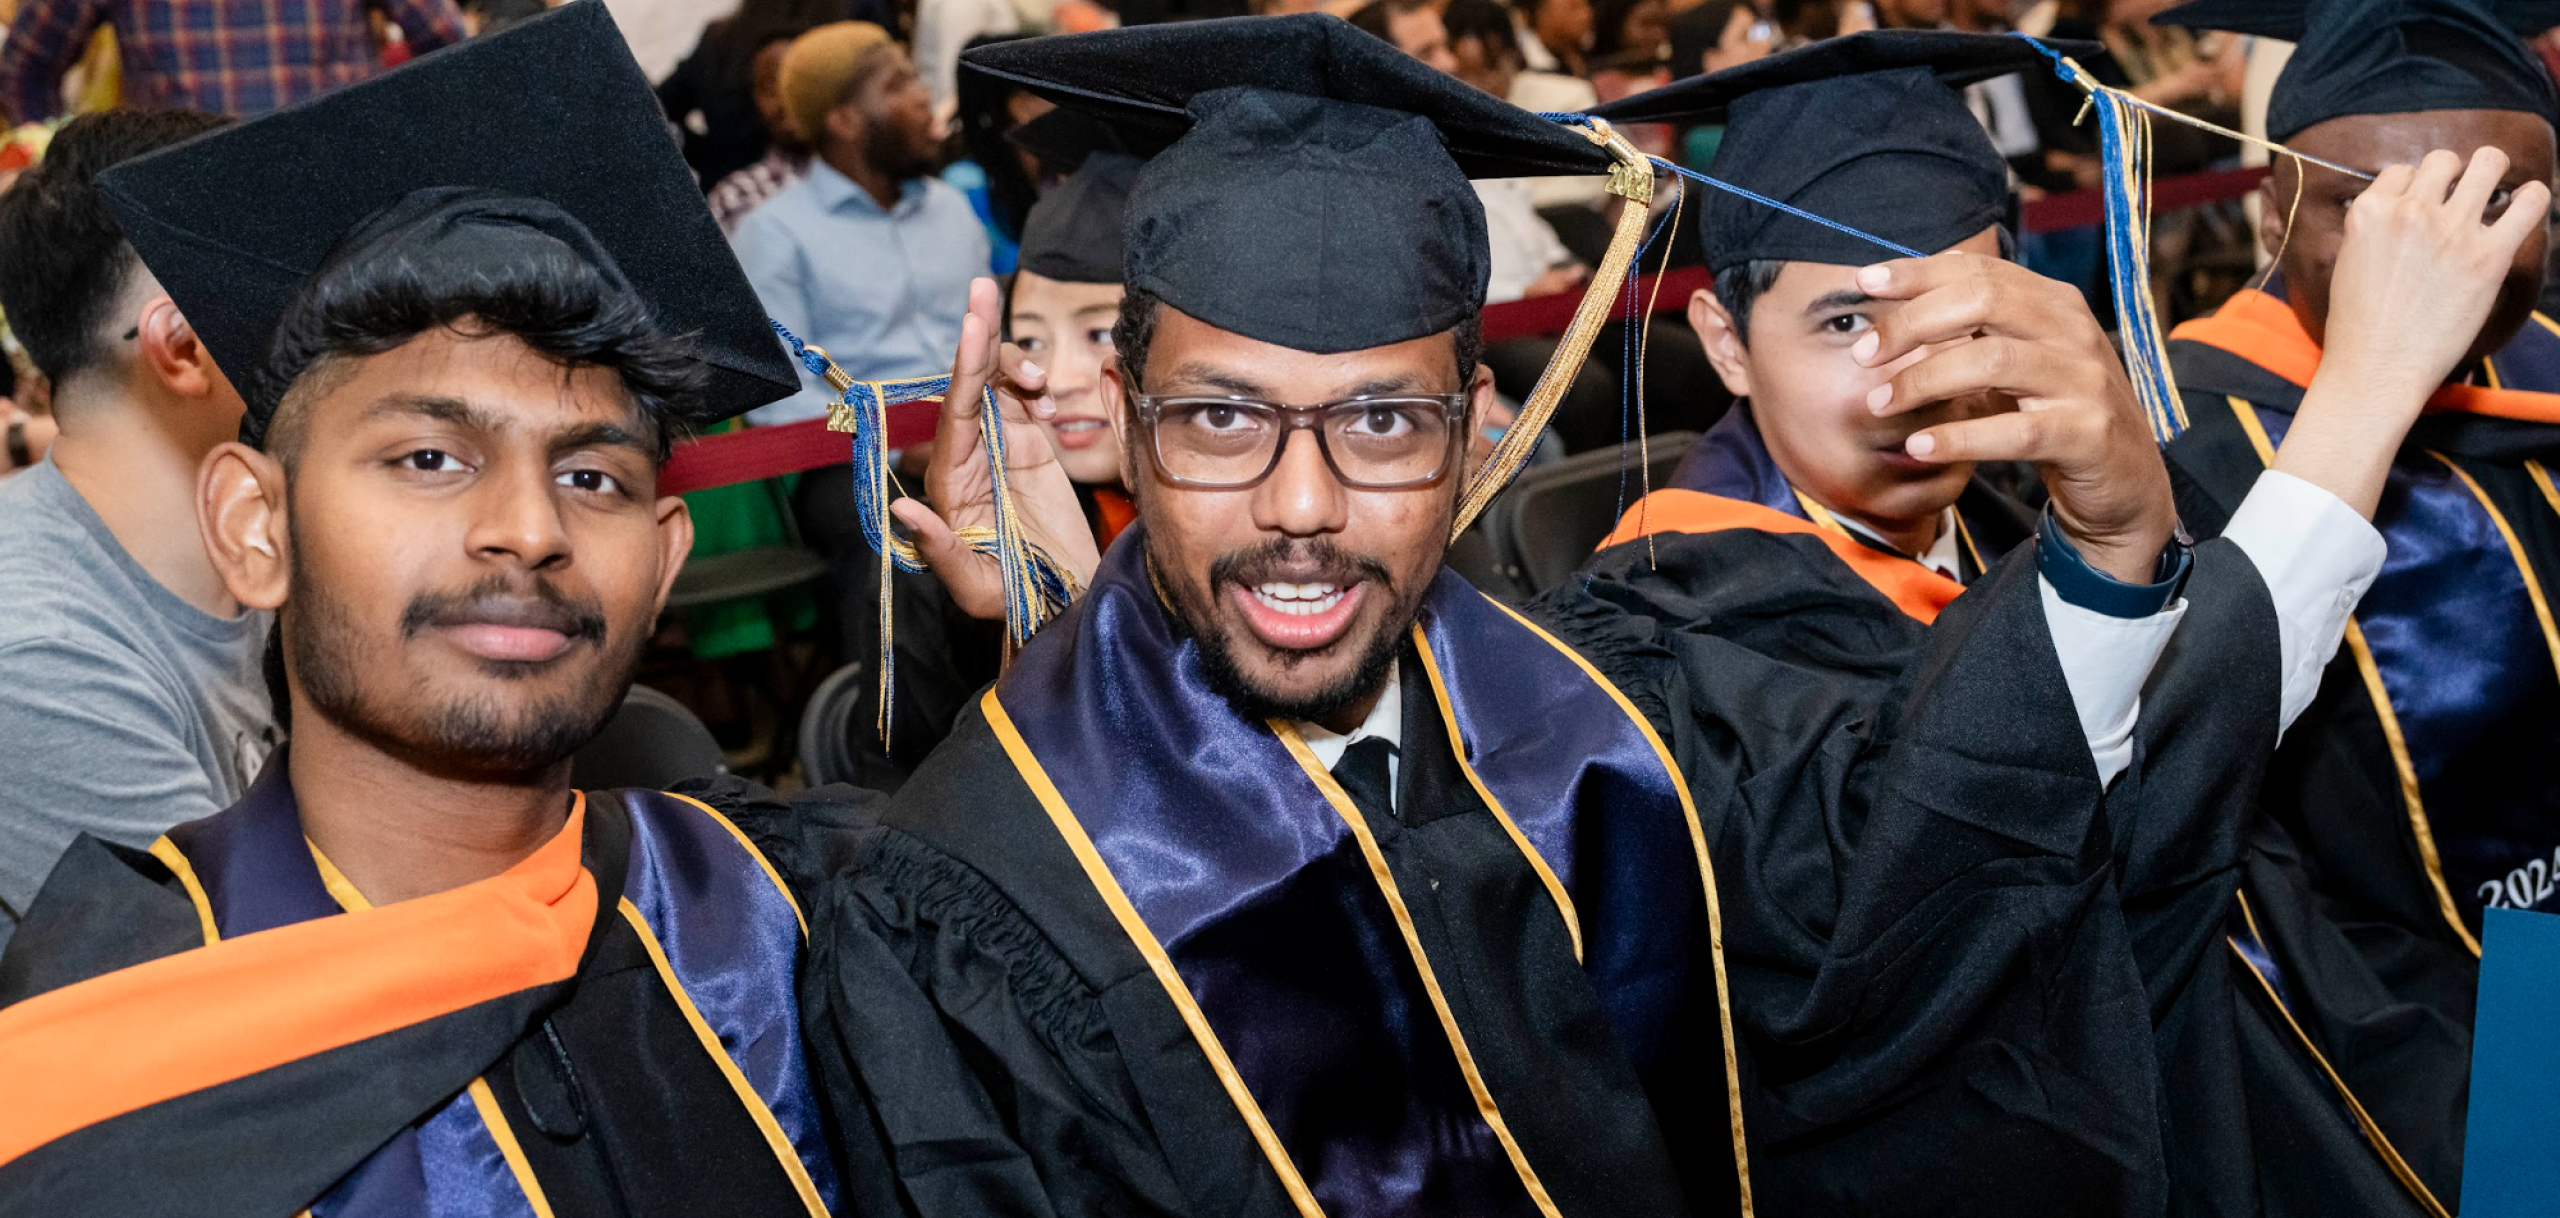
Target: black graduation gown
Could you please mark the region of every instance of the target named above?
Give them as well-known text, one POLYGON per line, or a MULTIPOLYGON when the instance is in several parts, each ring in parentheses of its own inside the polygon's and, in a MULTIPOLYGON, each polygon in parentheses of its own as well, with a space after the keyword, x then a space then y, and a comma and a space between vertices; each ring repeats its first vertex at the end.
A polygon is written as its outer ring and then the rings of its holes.
MULTIPOLYGON (((2049 639, 2031 563, 2007 563, 1955 603, 1926 636, 1800 537, 1656 538, 1657 569, 1630 553, 1535 606, 1534 617, 1621 689, 1669 747, 1698 806, 1721 889, 1733 1019, 1753 1203, 1761 1213, 2161 1213, 2168 1207, 2166 1106, 2154 1037, 2156 1005, 2131 926, 2195 959, 2225 906, 2175 898, 2221 885, 2235 861, 2157 850, 2158 865, 2132 870, 2117 855, 2141 830, 2112 822, 2049 639)), ((873 1105, 889 1170, 918 1212, 1272 1214, 1296 1212, 1181 1017, 1028 791, 978 711, 869 827, 845 840, 852 869, 808 895, 822 979, 809 1022, 841 1090, 873 1105)), ((1468 1022, 1484 1076, 1562 1214, 1741 1212, 1732 1152, 1720 1120, 1657 1119, 1608 1030, 1528 867, 1446 765, 1447 739, 1417 701, 1409 662, 1399 823, 1379 841, 1436 958, 1468 1022)), ((2235 589, 2190 611, 2189 626, 2253 646, 2200 657, 2273 729, 2272 618, 2253 570, 2227 547, 2206 547, 2202 585, 2235 589)), ((2172 755, 2231 725, 2208 717, 2146 731, 2145 750, 2172 755)), ((2152 789, 2164 804, 2187 795, 2166 775, 2152 789)))
MULTIPOLYGON (((771 1012, 731 1012, 733 1004, 791 1000, 792 977, 751 971, 717 982, 690 971, 705 950, 753 922, 757 911, 723 902, 719 927, 667 912, 691 878, 662 882, 629 869, 636 833, 626 794, 699 822, 656 837, 672 870, 772 885, 754 861, 731 855, 712 818, 652 792, 586 796, 582 860, 597 884, 596 917, 575 973, 124 1112, 41 1145, 0 1167, 0 1215, 124 1214, 183 1215, 426 1215, 431 1195, 486 1198, 489 1214, 526 1212, 526 1174, 558 1215, 805 1215, 813 1212, 792 1172, 834 1182, 834 1164, 861 1159, 860 1147, 815 1145, 843 1126, 823 1119, 794 1052, 776 1055, 747 1044, 780 1025, 771 1012), (495 1127, 522 1167, 455 1150, 447 1114, 460 1117, 466 1138, 495 1127), (765 1121, 780 1110, 782 1135, 811 1139, 789 1168, 765 1121), (773 1079, 800 1092, 791 1102, 771 1094, 773 1079), (704 1035, 722 1038, 718 1058, 704 1035)), ((272 891, 320 884, 298 830, 280 759, 224 821, 224 832, 192 838, 185 876, 165 857, 81 837, 51 875, 0 967, 0 1007, 204 945, 206 917, 190 890, 204 890, 223 924, 237 931, 236 912, 326 895, 272 891), (243 830, 242 810, 265 815, 243 830)), ((894 1213, 894 1200, 866 1198, 850 1179, 839 1212, 894 1213)), ((276 986, 326 990, 332 978, 291 971, 268 976, 276 986)), ((742 786, 704 792, 746 818, 742 786)), ((787 811, 765 803, 760 837, 787 811)), ((781 933, 797 935, 783 907, 781 933)))
MULTIPOLYGON (((2560 722, 2548 626, 2536 630, 2523 596, 2502 620, 2454 627, 2459 639, 2430 640, 2421 629, 2375 624, 2436 596, 2451 600, 2488 581, 2393 570, 2445 547, 2414 512, 2459 513, 2476 496, 2479 530, 2501 520, 2504 546, 2519 554, 2547 603, 2560 591, 2560 506, 2538 486, 2533 464, 2560 459, 2560 427, 2458 407, 2423 415, 2404 446, 2376 519, 2395 555, 2356 616, 2384 651, 2369 651, 2351 634, 2269 768, 2258 848, 2244 892, 2249 916, 2232 941, 2251 948, 2257 967, 2238 978, 2258 1037, 2289 1052, 2326 1086, 2332 1121, 2353 1133, 2330 1138, 2407 1185, 2409 1212, 2447 1213, 2458 1201, 2482 892, 2448 852, 2474 809, 2555 787, 2548 737, 2560 722), (2460 655, 2494 633, 2526 640, 2514 653, 2489 664, 2501 692, 2474 692, 2476 723, 2452 735, 2461 756, 2428 755, 2416 721, 2385 723, 2372 682, 2394 689, 2481 690, 2478 658, 2460 655)), ((2191 425, 2167 450, 2184 520, 2200 537, 2225 528, 2301 399, 2302 362, 2318 358, 2278 294, 2243 293, 2219 315, 2182 326, 2170 353, 2191 425)), ((2489 362, 2497 388, 2448 390, 2466 405, 2541 398, 2560 385, 2560 338, 2539 318, 2489 362)), ((2263 1156, 2272 1168, 2302 1161, 2302 1131, 2261 1129, 2260 1136, 2287 1150, 2263 1156)), ((2551 882, 2520 902, 2555 901, 2551 882)), ((2560 841, 2560 823, 2540 827, 2560 841)))

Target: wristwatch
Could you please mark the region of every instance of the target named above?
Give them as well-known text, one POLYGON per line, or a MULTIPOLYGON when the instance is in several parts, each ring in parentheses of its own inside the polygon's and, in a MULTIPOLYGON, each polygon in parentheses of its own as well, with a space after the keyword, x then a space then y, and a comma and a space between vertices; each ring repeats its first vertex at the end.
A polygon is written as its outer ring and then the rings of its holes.
POLYGON ((2180 523, 2155 566, 2153 583, 2128 584, 2094 568, 2062 534, 2049 507, 2039 522, 2037 556, 2039 572, 2065 602, 2108 616, 2131 619, 2145 618, 2163 611, 2176 601, 2193 566, 2193 540, 2180 523))
POLYGON ((31 466, 34 462, 33 454, 27 440, 25 419, 14 419, 7 424, 5 431, 5 449, 9 462, 8 468, 13 471, 31 466))

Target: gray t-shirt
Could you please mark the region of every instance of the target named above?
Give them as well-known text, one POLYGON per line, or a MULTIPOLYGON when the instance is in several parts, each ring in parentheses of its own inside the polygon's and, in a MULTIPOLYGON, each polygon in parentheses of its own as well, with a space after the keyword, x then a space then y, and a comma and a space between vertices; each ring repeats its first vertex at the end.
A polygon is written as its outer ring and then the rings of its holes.
POLYGON ((127 552, 81 496, 49 461, 0 482, 0 949, 65 847, 81 832, 141 848, 172 826, 218 812, 240 798, 277 738, 261 665, 270 615, 250 612, 228 619, 208 615, 157 582, 127 552))

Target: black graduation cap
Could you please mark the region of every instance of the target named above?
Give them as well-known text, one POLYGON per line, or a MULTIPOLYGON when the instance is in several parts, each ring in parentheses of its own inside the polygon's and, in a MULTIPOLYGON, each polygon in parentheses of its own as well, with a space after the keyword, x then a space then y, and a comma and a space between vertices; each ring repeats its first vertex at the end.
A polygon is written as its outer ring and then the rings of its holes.
MULTIPOLYGON (((2006 218, 2010 185, 2007 165, 1959 93, 1965 85, 2022 71, 2051 70, 2037 46, 2019 37, 1945 31, 1879 30, 1832 38, 1710 74, 1691 77, 1592 110, 1613 122, 1725 123, 1712 176, 1794 207, 1928 254, 1942 251, 2006 218)), ((1894 256, 1872 242, 1707 186, 1692 191, 1710 264, 1717 272, 1757 259, 1863 265, 1894 256)), ((2092 43, 2047 43, 2062 53, 2085 59, 2103 50, 2092 43)))
POLYGON ((1389 344, 1447 330, 1482 307, 1490 261, 1482 209, 1468 178, 1608 173, 1611 155, 1586 136, 1478 91, 1334 17, 1312 14, 1208 20, 1007 42, 964 52, 963 65, 1103 120, 1146 162, 1131 191, 1124 229, 1124 283, 1220 329, 1305 351, 1332 353, 1389 344))
POLYGON ((280 322, 307 280, 332 257, 403 257, 439 276, 539 257, 571 257, 636 292, 670 333, 693 334, 709 389, 685 414, 694 423, 716 421, 795 392, 800 382, 668 134, 651 88, 600 0, 577 0, 505 29, 429 55, 371 80, 119 165, 99 177, 99 188, 132 244, 248 401, 243 436, 259 439, 284 390, 261 373, 280 322))
POLYGON ((1144 163, 1136 158, 1116 152, 1095 152, 1083 158, 1079 167, 1062 182, 1040 197, 1027 215, 1020 244, 1019 269, 1056 281, 1080 283, 1121 283, 1124 270, 1123 226, 1130 194, 1144 163))
POLYGON ((2265 36, 2298 44, 2272 90, 2266 122, 2269 138, 2280 142, 2317 123, 2341 116, 2460 109, 2510 110, 2560 121, 2560 99, 2544 66, 2522 39, 2560 24, 2560 4, 2550 0, 2212 0, 2197 0, 2154 16, 2153 23, 2265 36))
POLYGON ((1082 111, 1056 107, 1011 129, 1004 139, 1032 155, 1046 172, 1062 175, 1071 174, 1095 153, 1106 152, 1135 156, 1129 142, 1108 122, 1082 111))

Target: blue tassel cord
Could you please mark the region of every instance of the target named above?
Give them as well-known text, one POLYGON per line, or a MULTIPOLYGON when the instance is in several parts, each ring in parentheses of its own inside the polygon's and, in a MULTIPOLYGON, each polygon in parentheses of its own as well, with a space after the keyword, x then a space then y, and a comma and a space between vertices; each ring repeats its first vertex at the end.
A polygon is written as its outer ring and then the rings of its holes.
MULTIPOLYGON (((884 744, 890 739, 894 682, 893 581, 895 572, 918 573, 928 569, 911 544, 896 534, 887 509, 896 486, 886 442, 886 408, 919 400, 940 400, 949 392, 950 376, 884 381, 856 381, 840 369, 823 349, 805 343, 777 320, 771 326, 805 369, 837 391, 837 400, 829 406, 829 430, 849 433, 858 523, 867 542, 880 557, 880 704, 877 727, 884 744)), ((1077 588, 1071 576, 1053 557, 1026 537, 1010 489, 1003 418, 991 388, 983 392, 981 428, 989 462, 995 525, 957 529, 958 540, 999 562, 1005 593, 1008 654, 1067 607, 1077 588)))

